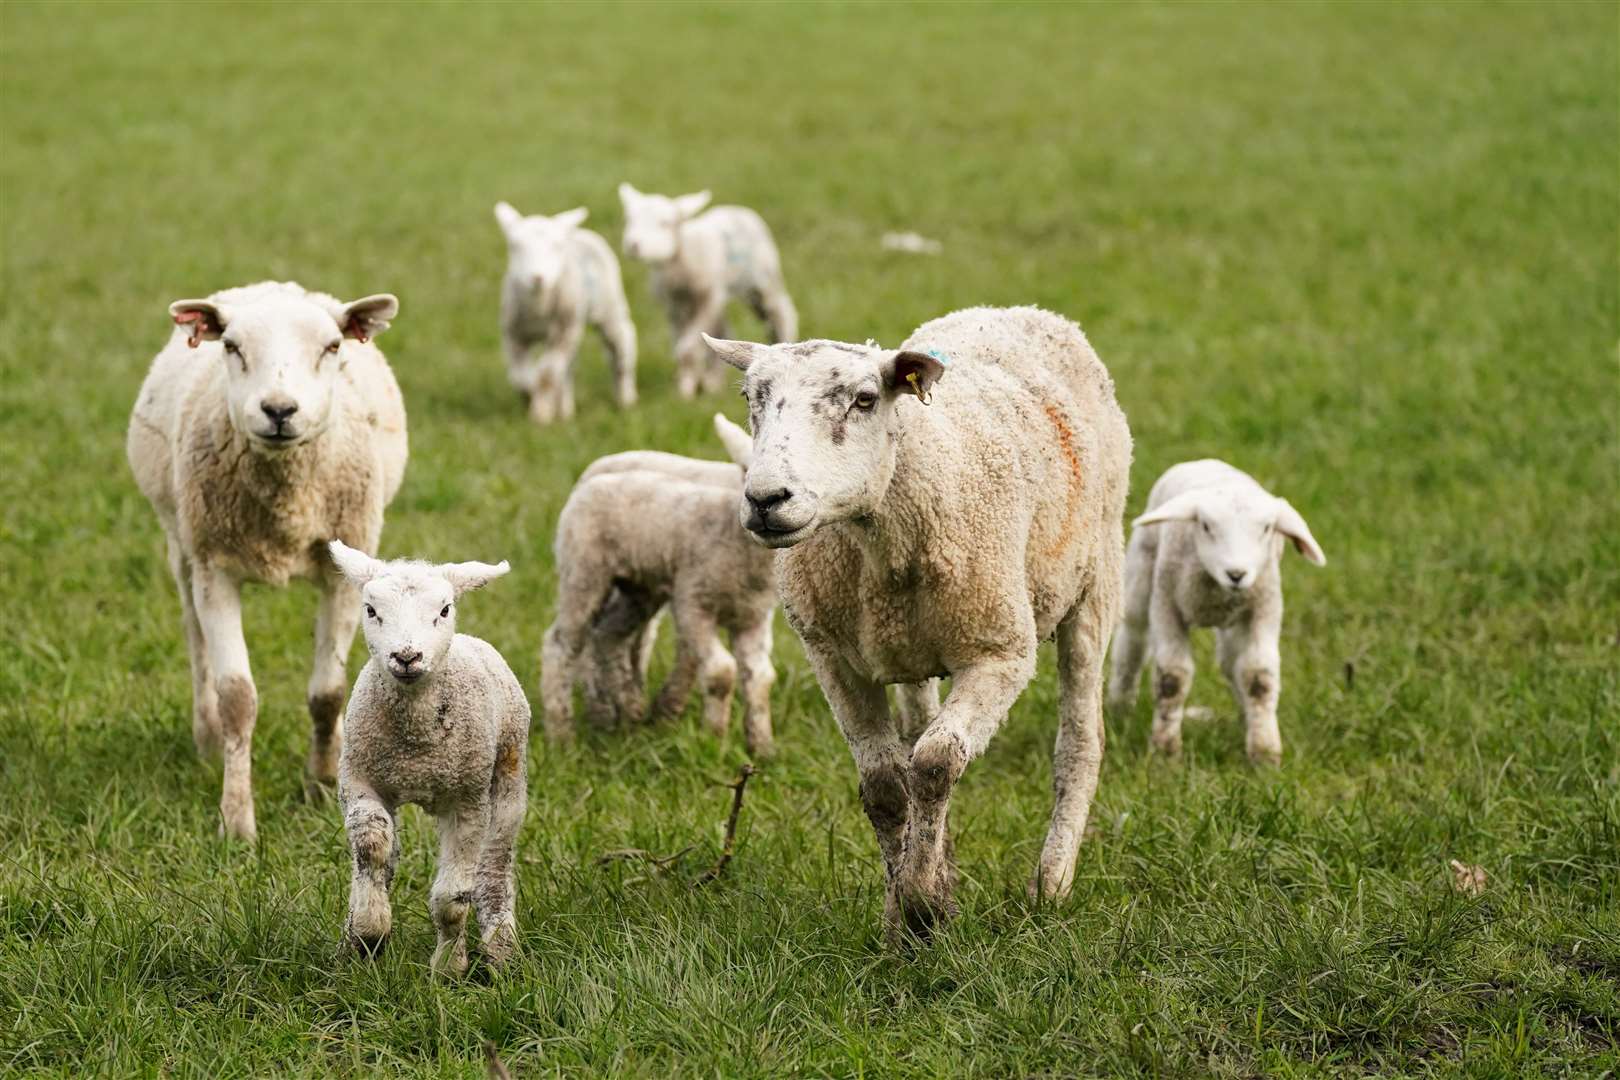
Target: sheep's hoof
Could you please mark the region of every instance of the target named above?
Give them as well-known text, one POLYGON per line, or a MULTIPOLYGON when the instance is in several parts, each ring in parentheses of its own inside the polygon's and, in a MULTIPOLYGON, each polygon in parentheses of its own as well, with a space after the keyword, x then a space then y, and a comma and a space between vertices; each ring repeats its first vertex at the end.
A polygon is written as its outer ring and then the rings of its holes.
POLYGON ((438 976, 458 979, 466 975, 469 965, 469 959, 465 939, 452 942, 441 942, 435 950, 431 964, 434 974, 438 976))
POLYGON ((485 964, 495 968, 501 967, 511 958, 516 946, 516 926, 507 922, 498 925, 482 936, 480 950, 485 964))
POLYGON ((389 935, 386 931, 379 935, 374 936, 357 934, 351 930, 347 935, 347 940, 351 949, 366 959, 374 959, 382 953, 389 939, 389 935))
POLYGON ((304 784, 304 794, 306 802, 310 805, 319 807, 327 804, 336 792, 336 779, 316 776, 306 774, 304 784))
POLYGON ((947 895, 924 895, 918 892, 891 887, 885 906, 885 914, 889 941, 895 946, 929 943, 937 931, 955 918, 959 910, 955 902, 947 895))
POLYGON ((1248 759, 1251 765, 1262 768, 1280 768, 1282 761, 1282 751, 1280 747, 1274 748, 1252 748, 1248 750, 1248 759))
POLYGON ((220 839, 228 843, 240 843, 251 847, 257 842, 256 825, 252 818, 248 816, 247 820, 226 818, 222 819, 218 829, 218 835, 220 839))

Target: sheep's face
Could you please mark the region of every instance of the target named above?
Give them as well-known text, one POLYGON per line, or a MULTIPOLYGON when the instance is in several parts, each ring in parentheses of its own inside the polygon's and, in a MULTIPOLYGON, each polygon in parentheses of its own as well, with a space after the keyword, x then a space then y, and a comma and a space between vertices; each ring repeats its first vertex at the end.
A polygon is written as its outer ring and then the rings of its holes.
POLYGON ((879 508, 893 475, 900 430, 899 401, 910 396, 925 398, 945 366, 932 355, 826 341, 770 346, 704 337, 720 357, 744 371, 743 394, 748 404, 753 443, 740 512, 741 523, 760 543, 773 548, 789 547, 809 537, 821 525, 870 516, 879 508))
POLYGON ((364 637, 371 656, 398 684, 409 686, 426 679, 441 667, 456 634, 456 602, 461 594, 508 572, 508 564, 463 563, 435 565, 412 561, 382 562, 334 540, 329 547, 333 560, 343 574, 360 588, 364 637))
POLYGON ((1303 556, 1320 566, 1326 559, 1301 516, 1285 501, 1256 488, 1214 488, 1184 492, 1136 520, 1135 528, 1175 522, 1191 532, 1198 560, 1205 573, 1221 588, 1233 592, 1247 591, 1280 555, 1284 538, 1292 541, 1303 556))
POLYGON ((399 308, 395 297, 381 294, 343 305, 326 306, 312 299, 294 296, 277 296, 234 305, 218 305, 205 300, 184 300, 171 305, 170 312, 176 324, 190 331, 189 344, 196 348, 204 342, 217 342, 209 349, 225 367, 227 407, 231 423, 257 451, 278 452, 306 443, 320 435, 330 423, 335 392, 345 360, 343 347, 346 337, 363 341, 387 327, 399 308))
POLYGON ((581 207, 550 217, 539 215, 523 216, 508 204, 503 202, 496 205, 495 215, 507 239, 509 258, 507 274, 528 289, 543 291, 554 286, 569 263, 571 246, 575 230, 587 219, 588 211, 581 207))
POLYGON ((679 249, 681 225, 701 213, 712 197, 707 191, 673 197, 639 192, 626 182, 618 188, 626 219, 623 237, 623 249, 626 255, 650 263, 665 262, 675 257, 679 249))

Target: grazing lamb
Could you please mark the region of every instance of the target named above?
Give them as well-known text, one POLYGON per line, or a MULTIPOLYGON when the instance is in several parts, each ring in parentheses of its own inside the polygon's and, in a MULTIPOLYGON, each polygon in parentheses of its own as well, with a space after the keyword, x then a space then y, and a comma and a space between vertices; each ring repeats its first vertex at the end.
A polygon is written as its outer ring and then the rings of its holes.
MULTIPOLYGON (((969 761, 981 754, 1036 669, 1037 642, 1056 634, 1061 699, 1054 765, 1055 809, 1031 889, 1056 898, 1068 893, 1103 754, 1102 667, 1108 637, 1117 617, 1131 438, 1110 378, 1076 325, 1036 308, 973 308, 923 324, 897 351, 829 341, 773 346, 709 339, 718 354, 743 371, 754 442, 740 513, 746 528, 776 554, 779 593, 860 769, 862 801, 875 830, 888 875, 885 914, 891 937, 927 933, 955 911, 947 813, 949 797, 969 761), (945 675, 953 680, 947 700, 910 747, 890 712, 883 684, 920 684, 945 675)), ((926 720, 933 687, 914 685, 902 691, 901 704, 926 720)))
POLYGON ((572 689, 583 681, 587 711, 593 722, 637 722, 643 715, 646 669, 658 612, 669 604, 677 634, 676 663, 654 702, 654 717, 678 713, 697 683, 703 690, 706 723, 718 734, 728 727, 733 686, 740 679, 744 700, 744 737, 749 751, 763 756, 773 749, 768 695, 775 676, 770 659, 774 596, 770 553, 750 542, 736 519, 741 477, 734 471, 729 482, 710 483, 665 471, 588 471, 571 494, 559 520, 554 547, 559 574, 557 616, 543 640, 541 692, 546 730, 554 739, 572 736, 572 689), (719 630, 729 633, 735 658, 721 645, 719 630))
POLYGON ((389 294, 370 296, 347 304, 291 283, 266 282, 173 303, 169 311, 178 328, 154 361, 137 397, 128 432, 127 455, 138 485, 152 504, 166 533, 169 565, 179 593, 193 681, 193 736, 201 754, 223 753, 222 833, 251 841, 257 835, 251 783, 251 744, 258 706, 242 626, 240 591, 244 581, 282 586, 293 578, 311 579, 320 586, 313 669, 307 689, 313 734, 307 765, 312 794, 336 779, 348 654, 359 617, 359 599, 329 560, 325 542, 336 537, 363 550, 376 550, 386 507, 401 484, 407 457, 406 415, 398 387, 383 354, 369 341, 397 315, 398 302, 389 294))
POLYGON ((356 680, 346 716, 347 735, 340 764, 339 792, 353 858, 347 934, 352 944, 370 955, 382 946, 392 927, 388 891, 398 859, 397 807, 411 802, 436 816, 440 843, 437 875, 429 898, 437 933, 433 970, 458 975, 468 969, 465 929, 469 906, 476 908, 484 957, 496 965, 508 958, 516 942, 514 848, 526 808, 526 756, 530 710, 520 684, 498 651, 483 640, 456 632, 456 603, 463 594, 507 573, 509 564, 459 563, 436 565, 406 560, 382 562, 334 540, 330 555, 365 602, 364 636, 371 657, 356 680))
POLYGON ((1247 474, 1219 460, 1207 459, 1175 465, 1151 488, 1146 513, 1135 521, 1126 556, 1124 617, 1116 634, 1109 691, 1110 705, 1127 706, 1134 697, 1145 656, 1151 646, 1154 669, 1155 710, 1152 745, 1169 754, 1180 753, 1185 703, 1195 669, 1187 631, 1194 627, 1216 627, 1218 661, 1245 720, 1247 754, 1254 763, 1280 764, 1282 747, 1277 718, 1280 677, 1279 641, 1283 609, 1279 563, 1286 538, 1309 561, 1319 566, 1327 561, 1304 519, 1286 500, 1271 495, 1247 474))
POLYGON ((606 350, 615 378, 615 399, 621 409, 636 402, 635 370, 638 341, 623 286, 619 263, 610 245, 596 233, 580 227, 589 212, 581 207, 550 217, 538 215, 524 216, 503 200, 495 206, 495 214, 508 242, 509 261, 502 289, 502 328, 511 384, 527 397, 530 418, 540 424, 571 417, 574 411, 573 382, 575 360, 587 326, 596 327, 606 350))
POLYGON ((798 336, 798 314, 783 281, 779 252, 768 227, 757 213, 741 206, 717 206, 703 212, 711 197, 708 191, 674 197, 639 192, 628 183, 620 183, 619 192, 626 217, 623 239, 624 253, 650 264, 654 291, 665 306, 671 323, 677 369, 677 390, 682 398, 692 398, 700 389, 710 392, 724 388, 724 368, 703 344, 702 332, 726 336, 725 310, 729 299, 743 299, 765 323, 773 341, 790 341, 798 336))

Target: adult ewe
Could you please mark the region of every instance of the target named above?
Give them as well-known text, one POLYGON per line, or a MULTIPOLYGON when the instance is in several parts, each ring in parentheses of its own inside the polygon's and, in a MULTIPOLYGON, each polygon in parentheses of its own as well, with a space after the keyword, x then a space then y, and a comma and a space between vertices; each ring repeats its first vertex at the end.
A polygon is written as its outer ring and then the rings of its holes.
POLYGON ((1055 808, 1031 888, 1055 899, 1068 892, 1102 757, 1101 673, 1108 637, 1118 615, 1130 434, 1107 373, 1074 323, 1036 308, 974 308, 925 323, 897 351, 821 340, 774 347, 709 339, 717 353, 744 372, 754 443, 741 509, 744 524, 763 544, 777 549, 776 581, 789 620, 799 635, 860 770, 862 801, 875 830, 889 876, 884 914, 892 938, 908 930, 925 936, 955 910, 946 813, 953 785, 988 742, 1035 671, 1037 644, 1056 633, 1061 697, 1055 755, 1055 808), (918 684, 951 676, 952 692, 910 748, 890 715, 883 684, 918 684))
POLYGON ((1126 559, 1124 616, 1115 640, 1109 699, 1115 707, 1127 707, 1136 694, 1140 671, 1150 647, 1156 674, 1152 745, 1169 755, 1180 753, 1182 721, 1195 667, 1188 632, 1195 627, 1216 627, 1218 661, 1245 720, 1247 755, 1254 764, 1280 764, 1282 746, 1276 711, 1280 689, 1280 637, 1283 609, 1280 561, 1287 540, 1312 564, 1325 566, 1326 558, 1302 516, 1285 500, 1272 495, 1249 475, 1222 461, 1206 459, 1174 465, 1156 482, 1149 495, 1147 512, 1134 522, 1126 559))
POLYGON ((193 681, 193 735, 201 754, 223 753, 222 833, 250 841, 256 833, 249 758, 258 705, 242 629, 240 590, 245 581, 282 586, 293 578, 311 579, 322 589, 315 625, 314 667, 307 687, 313 734, 306 768, 313 792, 336 779, 348 654, 360 613, 356 590, 339 575, 324 545, 334 537, 370 553, 377 549, 385 507, 400 486, 408 452, 402 396, 382 353, 370 342, 398 313, 393 295, 373 295, 347 304, 291 283, 264 282, 170 305, 176 330, 151 367, 134 407, 127 439, 128 462, 166 532, 168 560, 180 597, 193 681))

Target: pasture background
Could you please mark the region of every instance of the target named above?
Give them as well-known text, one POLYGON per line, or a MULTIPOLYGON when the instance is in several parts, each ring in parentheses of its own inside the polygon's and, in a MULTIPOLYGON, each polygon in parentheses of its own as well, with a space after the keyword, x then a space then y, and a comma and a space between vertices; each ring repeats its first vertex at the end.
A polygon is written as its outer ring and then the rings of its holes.
POLYGON ((0 567, 8 630, 0 667, 0 1070, 78 1075, 478 1075, 484 1038, 522 1075, 1225 1075, 1601 1073, 1620 1057, 1620 639, 1617 489, 1617 13, 1612 5, 969 7, 117 6, 8 4, 1 8, 0 567), (1170 766, 1146 753, 1147 702, 1111 727, 1102 783, 1072 899, 1042 911, 1022 898, 1048 815, 1054 683, 1049 660, 953 804, 964 916, 929 952, 901 963, 880 947, 881 870, 846 751, 790 631, 780 628, 775 713, 781 751, 749 788, 737 857, 717 886, 686 886, 713 859, 742 742, 707 738, 691 712, 670 727, 591 737, 562 754, 535 739, 520 878, 523 961, 490 984, 429 981, 431 824, 407 813, 391 951, 377 964, 350 963, 336 950, 348 875, 338 815, 300 798, 312 592, 250 592, 246 626, 262 703, 255 756, 261 847, 231 851, 215 841, 218 770, 193 756, 184 650, 158 528, 123 461, 126 415, 174 299, 273 276, 351 296, 394 290, 403 313, 382 341, 407 396, 414 452, 382 541, 387 554, 513 560, 514 574, 466 604, 462 627, 501 647, 531 692, 553 595, 549 534, 573 476, 600 453, 645 446, 718 457, 707 418, 736 399, 674 400, 668 335, 638 266, 625 269, 643 344, 640 408, 613 412, 599 348, 586 347, 575 423, 536 431, 505 384, 495 318, 504 251, 490 205, 550 211, 582 204, 616 245, 618 180, 756 206, 775 229, 807 334, 897 344, 919 321, 968 304, 1040 303, 1079 320, 1113 373, 1137 441, 1131 512, 1169 463, 1216 454, 1247 468, 1303 509, 1331 559, 1323 572, 1288 558, 1281 772, 1253 771, 1206 645, 1194 698, 1223 719, 1189 727, 1185 760, 1170 766), (594 863, 604 850, 696 848, 666 880, 594 863), (898 227, 941 239, 937 260, 880 252, 878 235, 898 227), (1475 900, 1447 888, 1448 858, 1485 866, 1491 887, 1475 900))

